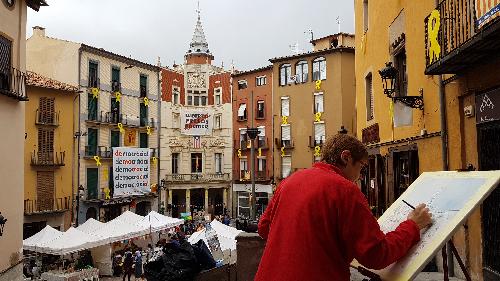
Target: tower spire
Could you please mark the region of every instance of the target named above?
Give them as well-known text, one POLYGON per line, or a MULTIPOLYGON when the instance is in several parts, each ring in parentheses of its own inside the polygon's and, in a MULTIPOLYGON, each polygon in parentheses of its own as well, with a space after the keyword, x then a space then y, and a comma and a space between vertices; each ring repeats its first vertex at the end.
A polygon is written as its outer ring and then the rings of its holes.
MULTIPOLYGON (((195 56, 198 57, 207 57, 210 62, 214 58, 210 51, 208 45, 203 29, 201 19, 201 15, 200 4, 199 0, 197 2, 198 4, 196 12, 198 17, 192 40, 189 46, 189 48, 186 54, 186 58, 195 56)), ((207 61, 204 58, 203 61, 207 61)))

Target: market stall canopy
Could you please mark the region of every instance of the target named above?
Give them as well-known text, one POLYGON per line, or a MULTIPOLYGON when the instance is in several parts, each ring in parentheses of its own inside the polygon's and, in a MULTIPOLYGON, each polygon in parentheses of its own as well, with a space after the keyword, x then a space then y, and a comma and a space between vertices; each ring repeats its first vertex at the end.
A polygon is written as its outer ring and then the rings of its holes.
POLYGON ((39 248, 40 245, 53 240, 56 239, 64 233, 55 229, 48 225, 39 232, 28 238, 24 240, 23 241, 23 250, 36 251, 38 247, 39 248))
POLYGON ((144 219, 144 216, 139 215, 134 213, 130 211, 126 211, 114 219, 115 220, 121 221, 128 224, 136 224, 140 221, 144 219))
POLYGON ((74 228, 70 227, 69 229, 57 238, 47 242, 39 245, 39 252, 56 255, 63 255, 94 247, 97 245, 97 238, 74 228))
MULTIPOLYGON (((223 224, 217 220, 213 220, 210 224, 215 231, 217 235, 221 248, 223 251, 228 249, 232 250, 236 250, 236 236, 242 232, 242 231, 232 227, 223 224)), ((205 234, 205 229, 194 233, 190 236, 188 240, 191 244, 195 244, 197 242, 202 238, 208 246, 205 234)))
POLYGON ((105 225, 105 223, 100 222, 92 218, 90 218, 84 223, 76 228, 77 229, 88 234, 94 235, 95 231, 96 231, 104 227, 105 225))
POLYGON ((129 239, 141 236, 146 234, 150 231, 142 227, 135 224, 124 222, 122 218, 118 217, 106 223, 102 228, 95 231, 93 235, 98 237, 102 237, 106 240, 101 241, 100 245, 106 244, 129 239))
POLYGON ((165 216, 154 211, 151 211, 150 213, 137 223, 138 226, 152 232, 158 231, 178 226, 183 224, 185 220, 165 216))

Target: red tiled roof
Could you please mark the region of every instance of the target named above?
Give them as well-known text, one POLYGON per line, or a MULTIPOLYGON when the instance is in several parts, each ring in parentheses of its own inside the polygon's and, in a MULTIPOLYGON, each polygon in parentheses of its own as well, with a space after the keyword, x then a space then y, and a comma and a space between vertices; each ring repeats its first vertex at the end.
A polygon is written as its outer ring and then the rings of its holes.
POLYGON ((73 92, 77 92, 78 88, 74 86, 61 82, 55 80, 30 71, 27 71, 27 76, 26 81, 27 85, 39 87, 59 90, 73 92))

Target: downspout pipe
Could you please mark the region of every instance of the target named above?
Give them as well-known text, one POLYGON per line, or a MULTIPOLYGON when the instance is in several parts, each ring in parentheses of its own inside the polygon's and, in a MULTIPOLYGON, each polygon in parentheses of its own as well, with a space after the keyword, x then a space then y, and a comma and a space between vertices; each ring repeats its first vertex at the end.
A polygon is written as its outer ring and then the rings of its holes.
POLYGON ((80 139, 82 134, 81 131, 81 82, 81 60, 82 50, 80 46, 78 53, 78 81, 77 81, 80 92, 78 94, 78 121, 77 144, 77 181, 76 192, 77 200, 76 211, 75 226, 77 227, 79 224, 79 211, 80 188, 79 190, 80 184, 80 139))
POLYGON ((158 201, 158 210, 157 210, 160 214, 161 208, 161 198, 162 186, 160 186, 161 181, 160 180, 160 170, 161 172, 160 166, 161 152, 160 154, 161 142, 160 144, 161 139, 160 135, 161 127, 161 103, 162 99, 161 94, 161 69, 159 65, 158 64, 157 75, 157 101, 158 99, 157 112, 158 119, 157 126, 157 152, 158 150, 157 157, 157 179, 158 201))

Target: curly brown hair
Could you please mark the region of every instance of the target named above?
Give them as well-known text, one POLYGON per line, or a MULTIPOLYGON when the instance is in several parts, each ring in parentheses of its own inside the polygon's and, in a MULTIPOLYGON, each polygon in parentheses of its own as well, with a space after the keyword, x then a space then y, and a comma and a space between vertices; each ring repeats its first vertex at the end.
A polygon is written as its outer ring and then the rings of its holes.
POLYGON ((356 137, 350 136, 346 134, 337 134, 327 139, 325 143, 322 148, 322 161, 331 164, 341 167, 345 166, 344 162, 341 158, 341 153, 345 150, 350 151, 354 161, 359 161, 368 157, 367 149, 364 144, 360 142, 356 137))

